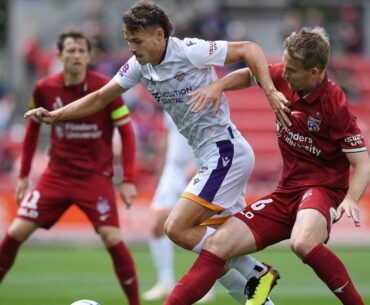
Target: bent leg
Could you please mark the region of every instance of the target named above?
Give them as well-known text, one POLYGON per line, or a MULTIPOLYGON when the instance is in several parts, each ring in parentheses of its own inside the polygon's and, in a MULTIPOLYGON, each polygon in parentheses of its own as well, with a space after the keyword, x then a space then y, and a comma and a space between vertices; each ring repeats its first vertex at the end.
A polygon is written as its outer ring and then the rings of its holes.
POLYGON ((291 241, 291 249, 301 258, 304 263, 309 265, 315 272, 318 276, 341 301, 344 305, 365 305, 356 289, 342 261, 330 250, 323 245, 326 240, 328 235, 326 218, 319 212, 313 209, 306 209, 298 211, 296 223, 293 229, 291 241))
POLYGON ((0 246, 0 282, 2 281, 6 274, 13 265, 17 255, 20 245, 38 228, 37 224, 31 221, 19 218, 15 218, 9 228, 0 246))
POLYGON ((253 244, 253 237, 248 236, 248 232, 244 223, 237 219, 231 218, 226 221, 215 233, 208 238, 199 256, 191 268, 179 281, 175 288, 165 302, 166 305, 170 304, 185 305, 194 303, 207 293, 207 292, 224 271, 225 264, 225 260, 233 255, 242 255, 255 248, 253 244))
POLYGON ((127 247, 123 241, 121 235, 120 229, 118 227, 108 226, 101 226, 97 230, 103 241, 112 259, 113 264, 115 272, 119 280, 120 284, 126 295, 129 301, 129 305, 140 305, 139 293, 138 284, 138 279, 136 274, 134 262, 132 257, 127 247))

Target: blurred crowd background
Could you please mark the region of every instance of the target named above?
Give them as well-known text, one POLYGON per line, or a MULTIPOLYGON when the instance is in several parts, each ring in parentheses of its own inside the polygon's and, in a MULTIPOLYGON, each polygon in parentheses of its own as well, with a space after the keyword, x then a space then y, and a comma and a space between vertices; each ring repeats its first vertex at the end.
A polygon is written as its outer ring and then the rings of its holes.
MULTIPOLYGON (((121 32, 121 17, 123 12, 136 1, 130 0, 0 0, 0 197, 0 224, 7 214, 1 208, 5 193, 12 191, 17 173, 17 164, 26 121, 22 114, 27 110, 32 89, 37 79, 60 70, 61 66, 56 56, 55 39, 60 32, 73 29, 82 30, 93 39, 95 47, 92 68, 109 76, 113 76, 119 68, 130 56, 121 32)), ((370 142, 370 33, 370 0, 161 0, 156 2, 166 9, 175 23, 176 37, 197 37, 209 40, 251 40, 261 45, 271 63, 280 60, 284 37, 304 26, 324 26, 331 37, 332 55, 328 75, 344 88, 355 110, 359 113, 360 125, 370 142)), ((268 125, 262 120, 269 108, 257 108, 257 104, 267 104, 262 94, 252 90, 250 95, 238 92, 230 95, 232 108, 243 109, 246 113, 231 114, 236 124, 243 132, 250 133, 247 137, 256 149, 257 165, 252 184, 266 187, 276 182, 281 165, 274 141, 272 117, 267 117, 268 125), (252 104, 252 109, 240 104, 252 104), (246 126, 238 126, 247 120, 246 126), (265 131, 269 138, 261 136, 265 131), (261 130, 267 126, 268 130, 261 130)), ((158 153, 163 135, 162 113, 152 98, 140 86, 123 95, 132 112, 138 147, 137 177, 140 194, 151 193, 155 186, 159 170, 158 153)), ((35 177, 44 169, 47 160, 48 128, 44 128, 32 172, 35 177)), ((226 67, 217 71, 221 74, 237 67, 226 67)))

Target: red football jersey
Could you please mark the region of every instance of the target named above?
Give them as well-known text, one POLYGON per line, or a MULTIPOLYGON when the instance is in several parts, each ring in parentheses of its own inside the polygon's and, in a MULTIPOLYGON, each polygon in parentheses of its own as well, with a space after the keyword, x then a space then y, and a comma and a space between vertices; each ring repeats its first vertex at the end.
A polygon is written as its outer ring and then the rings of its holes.
POLYGON ((293 126, 284 129, 278 122, 276 131, 278 139, 278 143, 283 159, 283 173, 278 186, 285 187, 310 186, 317 185, 326 186, 332 188, 348 188, 349 182, 349 173, 350 165, 345 153, 366 151, 366 147, 355 117, 348 107, 345 94, 337 85, 325 76, 324 82, 307 96, 303 98, 289 88, 287 81, 282 78, 284 67, 281 63, 270 67, 270 73, 276 88, 284 94, 291 104, 291 113, 290 118, 293 126))
MULTIPOLYGON (((99 173, 107 176, 111 176, 113 172, 112 163, 113 158, 112 145, 112 138, 115 124, 120 125, 129 121, 129 112, 121 97, 118 97, 104 109, 88 117, 70 121, 58 122, 51 126, 50 166, 55 170, 66 175, 79 176, 85 177, 93 173, 99 173)), ((31 108, 43 107, 50 111, 60 108, 100 88, 108 82, 108 78, 89 70, 85 80, 82 84, 65 86, 63 72, 41 79, 35 86, 31 103, 31 108)))

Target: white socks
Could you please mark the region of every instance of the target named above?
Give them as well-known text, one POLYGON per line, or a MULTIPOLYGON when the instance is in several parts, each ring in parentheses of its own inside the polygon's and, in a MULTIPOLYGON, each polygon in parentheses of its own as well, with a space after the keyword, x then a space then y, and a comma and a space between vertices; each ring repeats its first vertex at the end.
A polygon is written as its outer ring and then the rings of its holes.
POLYGON ((232 297, 239 303, 243 305, 245 304, 247 299, 245 294, 244 296, 244 292, 247 282, 246 278, 238 271, 239 270, 234 269, 230 269, 229 271, 220 278, 218 280, 220 284, 226 288, 226 292, 232 297))
POLYGON ((174 254, 172 241, 165 235, 158 238, 151 238, 149 242, 150 249, 152 258, 156 269, 158 283, 170 286, 174 286, 174 275, 173 258, 174 254))

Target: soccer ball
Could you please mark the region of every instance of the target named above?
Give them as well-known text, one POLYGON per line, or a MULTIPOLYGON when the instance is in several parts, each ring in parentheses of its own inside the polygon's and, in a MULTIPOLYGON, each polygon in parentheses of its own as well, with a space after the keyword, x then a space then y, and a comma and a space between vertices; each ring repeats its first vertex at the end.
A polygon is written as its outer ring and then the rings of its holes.
POLYGON ((100 304, 94 301, 90 300, 79 300, 74 302, 70 305, 100 305, 100 304))

